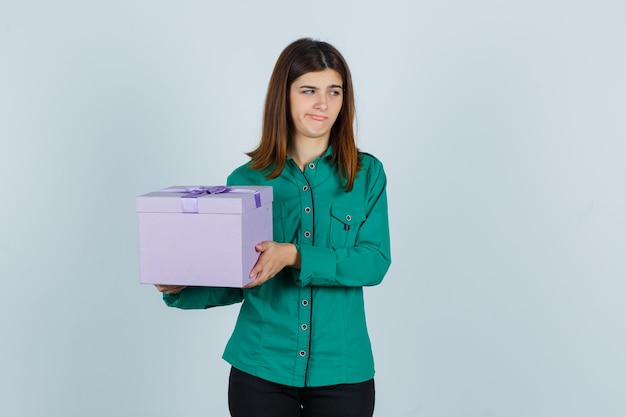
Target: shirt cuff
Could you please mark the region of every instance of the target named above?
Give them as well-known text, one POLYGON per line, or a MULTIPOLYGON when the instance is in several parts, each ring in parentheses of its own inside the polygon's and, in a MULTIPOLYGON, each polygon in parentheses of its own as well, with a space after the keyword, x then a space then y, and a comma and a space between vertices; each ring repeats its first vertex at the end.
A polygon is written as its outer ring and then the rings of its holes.
POLYGON ((295 245, 300 253, 301 265, 299 272, 294 269, 294 279, 297 285, 303 287, 315 284, 318 279, 322 282, 332 281, 336 275, 336 258, 335 253, 332 249, 320 247, 295 245))
POLYGON ((183 309, 203 309, 214 306, 231 304, 241 300, 239 295, 235 289, 200 287, 189 286, 185 288, 177 294, 163 294, 163 299, 167 306, 183 309))

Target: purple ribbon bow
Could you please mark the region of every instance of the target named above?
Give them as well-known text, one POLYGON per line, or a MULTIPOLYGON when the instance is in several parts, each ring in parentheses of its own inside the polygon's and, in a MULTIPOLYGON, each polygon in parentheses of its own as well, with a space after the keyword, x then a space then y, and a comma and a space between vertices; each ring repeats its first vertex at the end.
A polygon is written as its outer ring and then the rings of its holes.
POLYGON ((208 194, 217 194, 231 191, 230 187, 222 186, 214 186, 210 187, 202 186, 196 186, 192 187, 176 188, 171 188, 160 191, 184 193, 195 195, 208 194))
POLYGON ((203 186, 192 186, 194 187, 174 188, 159 190, 161 192, 168 192, 183 193, 187 195, 181 196, 181 211, 184 213, 198 213, 198 209, 197 198, 204 194, 237 193, 249 193, 254 194, 256 208, 261 206, 260 194, 257 190, 243 189, 235 189, 225 186, 213 186, 209 187, 203 186))

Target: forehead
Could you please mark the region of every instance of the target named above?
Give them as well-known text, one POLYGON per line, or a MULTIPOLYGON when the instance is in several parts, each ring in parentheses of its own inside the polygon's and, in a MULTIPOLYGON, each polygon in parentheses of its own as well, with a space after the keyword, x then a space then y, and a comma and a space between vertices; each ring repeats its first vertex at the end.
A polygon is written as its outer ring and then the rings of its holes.
POLYGON ((335 70, 327 68, 321 71, 311 72, 306 73, 302 75, 293 82, 292 87, 298 88, 304 85, 308 86, 312 86, 320 88, 325 88, 332 85, 342 85, 342 78, 340 74, 335 70))

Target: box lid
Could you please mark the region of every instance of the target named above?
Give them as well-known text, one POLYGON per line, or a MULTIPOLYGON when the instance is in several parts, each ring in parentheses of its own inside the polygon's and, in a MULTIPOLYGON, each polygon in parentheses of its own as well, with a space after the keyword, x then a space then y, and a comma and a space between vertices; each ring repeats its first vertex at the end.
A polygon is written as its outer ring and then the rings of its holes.
POLYGON ((273 199, 273 190, 271 186, 175 186, 141 195, 136 198, 136 209, 138 213, 159 213, 170 212, 174 213, 241 214, 246 212, 271 203, 273 199))

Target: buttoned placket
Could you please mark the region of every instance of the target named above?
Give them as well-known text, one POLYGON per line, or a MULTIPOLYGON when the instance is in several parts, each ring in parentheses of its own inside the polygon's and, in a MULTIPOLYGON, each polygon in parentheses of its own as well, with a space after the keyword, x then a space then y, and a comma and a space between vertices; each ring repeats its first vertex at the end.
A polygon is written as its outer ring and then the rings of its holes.
MULTIPOLYGON (((304 172, 298 169, 298 173, 300 194, 300 234, 299 241, 300 245, 308 246, 312 246, 314 241, 313 231, 314 229, 314 203, 311 185, 314 179, 315 174, 316 164, 312 162, 304 166, 304 172)), ((305 288, 300 288, 299 293, 300 306, 299 307, 298 334, 296 351, 300 362, 298 366, 300 372, 304 377, 306 385, 307 374, 310 350, 311 333, 312 303, 312 290, 309 286, 305 288)))

